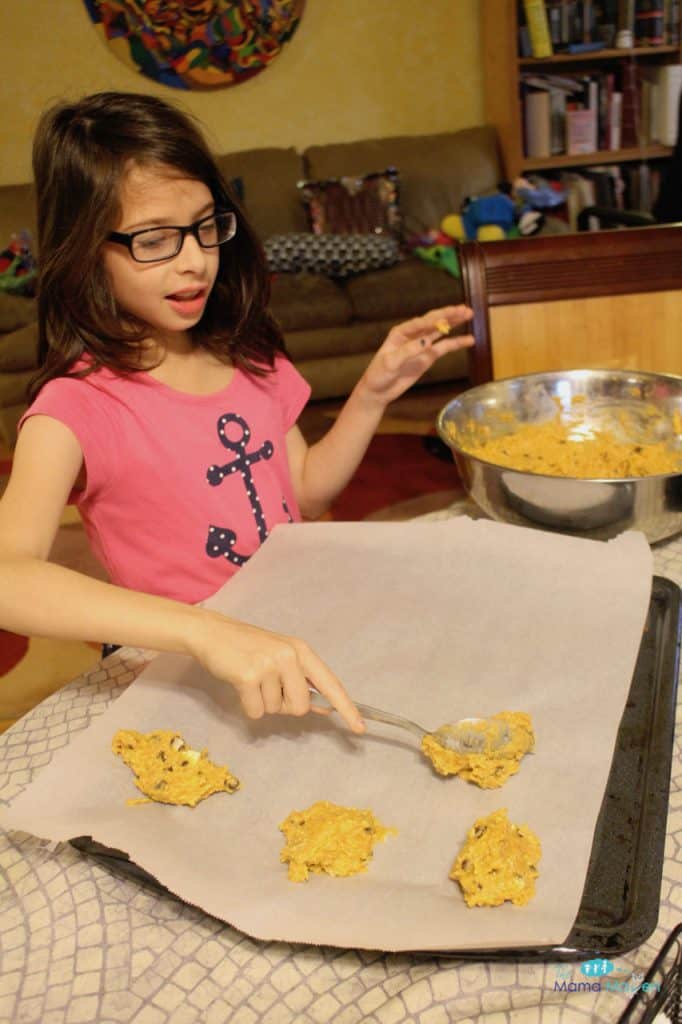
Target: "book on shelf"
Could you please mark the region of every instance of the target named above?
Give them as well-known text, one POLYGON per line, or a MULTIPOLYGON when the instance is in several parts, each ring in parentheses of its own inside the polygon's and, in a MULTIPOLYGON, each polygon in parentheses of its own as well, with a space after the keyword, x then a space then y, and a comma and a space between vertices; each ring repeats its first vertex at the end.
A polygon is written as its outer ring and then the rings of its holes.
POLYGON ((674 146, 677 140, 678 124, 678 113, 682 88, 682 64, 666 64, 656 68, 653 73, 653 89, 654 97, 652 105, 653 110, 651 132, 653 139, 667 146, 674 146))
POLYGON ((647 209, 649 213, 652 211, 658 199, 660 188, 661 187, 662 171, 660 167, 650 169, 650 203, 647 209))
MULTIPOLYGON (((559 182, 566 196, 566 217, 571 228, 576 231, 578 215, 585 207, 596 206, 618 210, 634 210, 650 212, 660 184, 660 172, 643 161, 639 164, 617 165, 596 165, 583 168, 578 171, 561 171, 559 182)), ((599 230, 601 226, 598 218, 590 217, 588 221, 588 230, 599 230)))
POLYGON ((621 147, 621 126, 622 104, 622 93, 618 91, 614 91, 611 96, 609 119, 609 131, 608 138, 609 142, 607 148, 610 150, 619 150, 621 147))
POLYGON ((605 208, 621 210, 625 209, 625 197, 626 185, 619 164, 611 165, 596 165, 585 167, 581 172, 594 183, 596 204, 605 208))
MULTIPOLYGON (((582 52, 588 48, 596 50, 613 45, 613 37, 616 29, 618 0, 544 0, 544 10, 546 15, 549 39, 554 52, 582 52)), ((522 13, 528 22, 523 0, 519 0, 522 13)), ((542 57, 551 55, 543 51, 542 57)))
POLYGON ((570 155, 587 154, 596 152, 597 148, 596 138, 597 134, 597 114, 595 108, 577 107, 572 108, 572 104, 568 104, 566 111, 566 152, 570 155))
POLYGON ((603 75, 599 88, 598 111, 598 146, 599 150, 605 150, 611 148, 610 143, 610 125, 612 113, 612 102, 611 98, 615 89, 615 74, 612 72, 608 72, 603 75))
POLYGON ((521 80, 524 122, 526 126, 525 141, 525 155, 531 157, 542 157, 562 154, 565 150, 565 127, 566 107, 568 98, 582 98, 584 91, 584 83, 574 78, 559 75, 523 74, 521 80), (547 98, 532 98, 543 92, 547 98))
POLYGON ((562 30, 563 0, 546 0, 546 6, 550 39, 554 51, 561 47, 563 41, 562 30))
POLYGON ((663 45, 666 39, 665 26, 665 12, 663 0, 635 0, 634 17, 634 45, 639 47, 644 46, 654 46, 663 45))
POLYGON ((567 93, 582 94, 584 91, 584 85, 583 76, 575 76, 554 74, 530 73, 525 73, 521 75, 521 82, 523 86, 529 86, 538 89, 559 89, 567 93))
POLYGON ((620 46, 624 51, 633 46, 659 46, 667 43, 676 45, 680 38, 680 0, 518 0, 520 14, 519 21, 519 56, 549 57, 556 53, 578 53, 615 47, 618 33, 625 33, 620 39, 620 46))
POLYGON ((533 158, 539 158, 550 157, 552 151, 551 140, 551 114, 550 93, 546 90, 529 90, 525 95, 524 104, 525 150, 526 156, 533 158))
POLYGON ((638 210, 651 213, 659 191, 660 185, 660 170, 644 162, 637 164, 629 165, 624 170, 626 179, 627 209, 638 210))
POLYGON ((586 75, 583 80, 584 96, 584 103, 587 108, 594 111, 595 117, 595 133, 594 137, 595 149, 598 145, 597 127, 598 123, 599 95, 602 75, 594 75, 586 75))
POLYGON ((561 5, 561 30, 560 45, 564 47, 574 42, 578 41, 576 29, 576 16, 577 0, 566 0, 561 5))
POLYGON ((640 116, 638 128, 639 141, 640 145, 645 146, 649 145, 653 140, 652 125, 653 121, 652 114, 653 114, 652 105, 653 101, 652 94, 653 85, 649 74, 642 73, 640 76, 640 116))
POLYGON ((643 63, 628 60, 610 66, 611 70, 599 69, 590 72, 564 71, 560 74, 532 70, 521 72, 520 81, 525 157, 542 159, 562 155, 580 155, 624 149, 632 150, 658 142, 674 147, 678 128, 678 111, 682 95, 682 64, 643 63))
POLYGON ((567 102, 567 95, 565 91, 552 87, 549 91, 550 109, 550 151, 552 156, 563 154, 565 146, 565 125, 567 102))
POLYGON ((527 25, 519 25, 518 32, 518 44, 519 56, 522 58, 532 57, 532 49, 527 25))
POLYGON ((626 184, 624 179, 621 165, 611 165, 608 169, 613 179, 614 197, 617 209, 625 209, 626 203, 626 184))
POLYGON ((674 147, 678 128, 678 112, 682 88, 682 64, 640 64, 626 60, 614 70, 597 70, 590 73, 566 72, 561 74, 521 73, 522 117, 529 123, 530 136, 526 135, 526 156, 539 157, 590 153, 621 149, 631 150, 657 142, 674 147), (532 93, 548 93, 547 99, 525 99, 532 93))
POLYGON ((547 10, 545 0, 523 0, 523 7, 531 45, 532 55, 537 58, 553 56, 553 49, 551 40, 547 10))
MULTIPOLYGON (((566 194, 566 207, 569 226, 573 231, 577 231, 577 217, 584 207, 596 205, 596 195, 594 183, 581 174, 571 171, 562 173, 560 179, 566 194)), ((596 219, 592 218, 593 223, 590 224, 590 228, 599 226, 596 219)))
POLYGON ((676 141, 678 125, 678 106, 682 82, 682 64, 650 66, 638 65, 635 72, 631 65, 623 71, 623 92, 628 81, 632 96, 626 106, 626 99, 624 94, 622 119, 623 125, 621 147, 627 148, 658 143, 673 147, 676 141))
POLYGON ((617 17, 617 28, 619 32, 624 31, 630 32, 634 42, 635 14, 635 0, 618 0, 617 17))
POLYGON ((680 0, 667 0, 666 5, 666 42, 671 45, 679 45, 680 41, 680 0))
POLYGON ((593 42, 596 24, 596 12, 593 0, 583 0, 581 11, 582 19, 581 31, 582 35, 582 43, 593 42))
POLYGON ((623 65, 621 72, 621 91, 622 95, 621 108, 621 132, 620 145, 624 148, 633 148, 639 144, 641 118, 640 113, 640 83, 637 72, 637 65, 627 60, 623 65))

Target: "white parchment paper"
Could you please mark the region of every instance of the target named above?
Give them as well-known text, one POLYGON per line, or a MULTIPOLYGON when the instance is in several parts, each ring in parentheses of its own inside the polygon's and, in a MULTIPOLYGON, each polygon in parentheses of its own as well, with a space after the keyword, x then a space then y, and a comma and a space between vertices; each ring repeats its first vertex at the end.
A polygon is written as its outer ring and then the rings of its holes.
POLYGON ((560 943, 567 937, 578 911, 596 821, 645 620, 651 589, 652 556, 643 534, 629 533, 605 544, 490 522, 461 519, 444 522, 305 524, 278 527, 249 563, 207 604, 224 612, 277 631, 300 635, 331 665, 355 699, 401 713, 431 729, 457 718, 517 709, 532 714, 538 747, 504 788, 490 791, 435 775, 409 734, 369 722, 366 737, 350 735, 338 717, 247 721, 230 687, 207 676, 190 658, 160 655, 103 715, 73 740, 1 817, 3 825, 59 841, 84 834, 124 852, 180 897, 260 939, 391 950, 471 950, 560 943), (111 739, 118 728, 179 729, 192 747, 207 747, 213 760, 227 764, 243 783, 240 792, 213 796, 194 809, 153 804, 127 807, 126 798, 137 795, 129 769, 110 752, 111 739), (505 806, 512 821, 535 829, 543 849, 536 895, 527 907, 468 909, 447 873, 474 819, 505 806), (278 857, 284 840, 277 826, 290 812, 322 799, 369 809, 399 833, 377 846, 368 872, 344 880, 315 875, 307 883, 291 883, 278 857))

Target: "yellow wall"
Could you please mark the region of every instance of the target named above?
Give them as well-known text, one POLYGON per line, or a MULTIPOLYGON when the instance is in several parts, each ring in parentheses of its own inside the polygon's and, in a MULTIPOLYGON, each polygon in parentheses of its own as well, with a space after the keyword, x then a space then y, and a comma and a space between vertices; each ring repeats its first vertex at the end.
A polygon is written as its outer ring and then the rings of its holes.
POLYGON ((0 108, 2 115, 0 146, 0 185, 30 180, 30 151, 32 135, 39 112, 54 99, 110 89, 148 92, 182 104, 201 119, 213 147, 221 153, 271 145, 293 145, 300 149, 312 144, 392 135, 453 130, 483 121, 482 84, 479 57, 479 0, 308 0, 298 30, 269 68, 239 86, 207 92, 183 91, 159 85, 128 67, 110 51, 89 19, 83 0, 19 0, 4 10, 0 43, 0 108))

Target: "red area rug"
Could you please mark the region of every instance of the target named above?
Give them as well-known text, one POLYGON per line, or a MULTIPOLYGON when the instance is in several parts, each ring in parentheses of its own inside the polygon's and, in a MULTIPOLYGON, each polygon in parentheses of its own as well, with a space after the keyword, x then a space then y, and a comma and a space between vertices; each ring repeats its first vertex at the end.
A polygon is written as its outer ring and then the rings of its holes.
POLYGON ((424 436, 416 434, 377 434, 372 440, 366 454, 353 479, 332 506, 330 518, 336 521, 346 521, 381 518, 411 518, 416 515, 444 507, 462 495, 462 489, 453 460, 438 457, 427 450, 424 436))

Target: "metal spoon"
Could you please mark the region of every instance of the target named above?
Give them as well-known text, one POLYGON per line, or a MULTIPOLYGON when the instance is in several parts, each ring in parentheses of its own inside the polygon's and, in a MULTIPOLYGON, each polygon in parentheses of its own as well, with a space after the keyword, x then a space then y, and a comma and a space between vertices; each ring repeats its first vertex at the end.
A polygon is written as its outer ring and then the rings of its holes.
MULTIPOLYGON (((467 718, 454 722, 445 724, 434 730, 429 730, 401 716, 360 703, 353 702, 364 718, 405 729, 422 740, 426 735, 432 736, 441 746, 460 754, 492 752, 505 745, 511 739, 508 724, 503 721, 495 721, 479 718, 467 718), (485 732, 480 730, 482 725, 487 725, 485 732)), ((310 693, 312 705, 322 708, 335 710, 318 691, 311 689, 310 693)))

